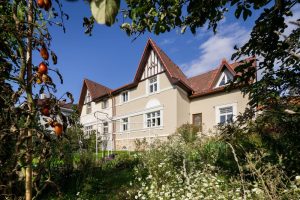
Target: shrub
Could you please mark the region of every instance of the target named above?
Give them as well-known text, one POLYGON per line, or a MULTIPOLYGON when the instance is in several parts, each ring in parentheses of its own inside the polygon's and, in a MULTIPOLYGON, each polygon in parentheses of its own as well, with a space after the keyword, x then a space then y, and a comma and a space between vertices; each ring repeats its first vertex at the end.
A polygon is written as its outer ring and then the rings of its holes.
MULTIPOLYGON (((248 144, 252 151, 244 152, 242 162, 240 159, 243 151, 236 151, 234 140, 230 141, 221 137, 213 137, 205 139, 200 138, 191 140, 185 140, 189 133, 182 135, 177 133, 164 143, 154 143, 152 149, 144 153, 140 154, 140 163, 135 169, 135 179, 132 184, 132 188, 127 191, 128 199, 231 199, 299 199, 300 195, 300 188, 295 181, 290 181, 285 172, 282 163, 274 163, 270 162, 269 154, 264 152, 260 143, 261 139, 252 136, 245 139, 244 144, 248 144), (255 146, 260 146, 262 151, 255 151, 251 148, 255 146)), ((187 130, 185 125, 184 130, 187 130)))

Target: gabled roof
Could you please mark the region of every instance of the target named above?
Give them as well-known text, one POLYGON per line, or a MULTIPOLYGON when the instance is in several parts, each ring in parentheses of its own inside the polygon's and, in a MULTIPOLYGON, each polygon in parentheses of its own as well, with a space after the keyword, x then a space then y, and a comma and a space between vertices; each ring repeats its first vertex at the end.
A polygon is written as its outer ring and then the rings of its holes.
POLYGON ((134 83, 138 83, 140 80, 144 71, 148 57, 152 49, 156 54, 160 60, 163 66, 166 71, 166 74, 172 84, 179 84, 184 87, 184 89, 188 90, 191 93, 192 89, 188 80, 184 73, 181 70, 165 53, 164 51, 159 48, 153 40, 149 38, 148 40, 141 59, 134 79, 134 83))
MULTIPOLYGON (((236 75, 235 68, 245 62, 250 62, 252 58, 248 58, 242 61, 232 63, 228 63, 226 59, 222 59, 222 61, 218 67, 213 70, 207 72, 190 78, 188 79, 194 91, 194 93, 190 96, 191 98, 198 97, 218 92, 223 91, 224 91, 224 86, 215 88, 215 86, 219 78, 224 70, 226 69, 234 76, 236 75)), ((255 67, 257 62, 253 62, 253 67, 255 67)))
POLYGON ((112 91, 113 90, 109 88, 93 81, 86 79, 84 79, 83 84, 81 91, 80 100, 79 98, 78 108, 81 113, 82 104, 83 105, 87 90, 89 91, 91 96, 91 100, 93 101, 97 99, 106 96, 104 95, 109 95, 112 91))

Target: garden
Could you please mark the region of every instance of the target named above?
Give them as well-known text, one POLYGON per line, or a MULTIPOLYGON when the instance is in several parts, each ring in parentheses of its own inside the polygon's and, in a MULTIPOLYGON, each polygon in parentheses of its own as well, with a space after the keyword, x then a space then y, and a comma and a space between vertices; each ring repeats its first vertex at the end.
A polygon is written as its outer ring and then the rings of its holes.
MULTIPOLYGON (((184 124, 164 142, 158 140, 149 144, 145 141, 136 141, 137 147, 133 152, 115 152, 107 158, 95 157, 95 136, 85 137, 79 119, 80 114, 76 108, 67 116, 63 107, 74 103, 74 98, 70 91, 61 91, 61 84, 65 82, 57 66, 59 59, 56 53, 68 52, 70 61, 76 57, 87 61, 103 50, 102 45, 98 45, 97 53, 85 58, 71 52, 67 47, 55 48, 53 42, 58 33, 52 30, 56 27, 66 33, 66 24, 70 17, 63 9, 63 0, 0 0, 0 172, 0 199, 18 200, 47 199, 122 199, 164 200, 201 199, 241 199, 296 200, 300 199, 300 100, 300 67, 300 18, 296 15, 299 4, 298 0, 254 1, 235 0, 229 1, 183 1, 175 0, 165 1, 149 0, 145 1, 135 0, 93 0, 85 1, 91 16, 82 18, 83 22, 78 22, 86 35, 91 36, 97 23, 112 26, 115 22, 133 41, 147 32, 157 35, 172 31, 182 34, 189 30, 192 35, 197 37, 197 31, 209 29, 213 34, 217 34, 217 27, 225 21, 225 16, 231 16, 231 20, 238 23, 248 22, 253 17, 249 24, 249 36, 242 46, 232 45, 235 51, 232 55, 232 61, 247 57, 254 58, 248 63, 240 65, 234 69, 236 74, 224 90, 238 89, 249 98, 248 109, 233 122, 220 125, 212 132, 199 134, 199 128, 189 124, 184 124), (48 99, 41 100, 40 95, 47 93, 48 99), (252 62, 257 62, 257 67, 252 67, 252 62)), ((77 71, 77 67, 73 66, 65 75, 74 79, 71 73, 77 71)), ((99 150, 96 155, 103 155, 99 150)))

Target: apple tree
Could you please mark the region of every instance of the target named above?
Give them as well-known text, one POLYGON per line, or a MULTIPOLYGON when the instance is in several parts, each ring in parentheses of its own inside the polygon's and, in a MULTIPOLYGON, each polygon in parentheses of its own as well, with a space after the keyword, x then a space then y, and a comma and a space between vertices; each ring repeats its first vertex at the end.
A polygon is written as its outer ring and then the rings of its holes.
POLYGON ((0 134, 0 196, 13 199, 23 196, 28 200, 38 197, 44 189, 49 186, 55 186, 51 179, 51 172, 45 163, 47 163, 47 159, 51 156, 52 144, 59 141, 61 137, 64 137, 64 131, 67 126, 67 118, 62 113, 60 109, 63 103, 62 98, 69 98, 71 103, 73 102, 72 95, 68 92, 62 97, 58 98, 54 95, 57 91, 56 85, 52 80, 51 76, 57 75, 63 84, 62 77, 58 70, 53 66, 57 64, 57 56, 51 48, 52 37, 48 29, 48 25, 55 25, 62 28, 65 32, 64 21, 69 16, 63 12, 61 8, 62 6, 59 0, 16 0, 12 1, 0 0, 0 6, 0 104, 0 123, 1 127, 0 134), (33 55, 38 55, 37 63, 33 63, 33 55), (40 94, 47 94, 47 98, 40 100, 40 94))

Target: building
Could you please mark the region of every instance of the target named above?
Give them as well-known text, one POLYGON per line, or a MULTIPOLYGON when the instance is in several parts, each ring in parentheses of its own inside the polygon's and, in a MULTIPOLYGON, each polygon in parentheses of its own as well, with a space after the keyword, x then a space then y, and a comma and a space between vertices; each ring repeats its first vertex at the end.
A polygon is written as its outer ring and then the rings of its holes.
POLYGON ((229 92, 224 90, 226 84, 233 79, 235 73, 234 69, 240 63, 228 63, 224 58, 217 68, 208 72, 189 78, 187 78, 177 65, 173 63, 169 57, 157 46, 153 40, 149 39, 144 50, 143 54, 134 78, 133 82, 116 89, 111 89, 98 83, 84 79, 79 102, 79 110, 81 114, 81 122, 84 126, 84 130, 87 135, 93 130, 98 130, 99 137, 104 135, 108 142, 108 148, 117 150, 124 149, 134 150, 134 140, 146 138, 149 142, 155 138, 165 139, 174 132, 180 126, 185 123, 192 123, 199 126, 200 131, 207 133, 214 129, 217 124, 224 123, 234 120, 239 113, 244 111, 247 105, 248 99, 244 97, 238 89, 234 89, 229 92))

